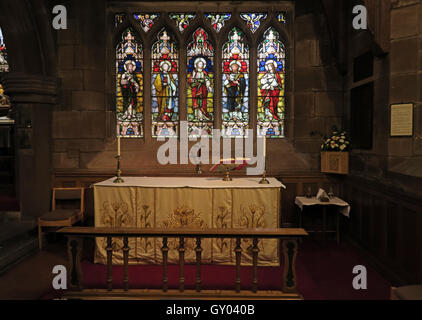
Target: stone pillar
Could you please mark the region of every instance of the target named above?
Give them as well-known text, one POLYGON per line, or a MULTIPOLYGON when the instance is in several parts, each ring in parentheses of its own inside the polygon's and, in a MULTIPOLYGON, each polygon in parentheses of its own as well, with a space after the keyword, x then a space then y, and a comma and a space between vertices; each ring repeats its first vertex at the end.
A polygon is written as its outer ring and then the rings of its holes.
POLYGON ((11 97, 13 119, 15 119, 15 165, 17 169, 16 176, 16 193, 20 203, 22 216, 38 217, 50 209, 51 171, 51 154, 50 150, 51 138, 51 110, 56 101, 56 93, 57 89, 56 78, 22 73, 10 73, 5 75, 3 84, 7 93, 11 97))

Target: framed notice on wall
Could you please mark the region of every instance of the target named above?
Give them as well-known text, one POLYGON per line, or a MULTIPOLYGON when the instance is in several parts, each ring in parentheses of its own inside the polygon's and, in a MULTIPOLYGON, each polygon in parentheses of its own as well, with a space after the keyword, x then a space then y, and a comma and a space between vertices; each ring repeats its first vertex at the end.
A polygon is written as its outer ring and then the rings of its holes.
POLYGON ((390 131, 390 136, 394 137, 403 136, 413 136, 413 104, 391 104, 390 131))

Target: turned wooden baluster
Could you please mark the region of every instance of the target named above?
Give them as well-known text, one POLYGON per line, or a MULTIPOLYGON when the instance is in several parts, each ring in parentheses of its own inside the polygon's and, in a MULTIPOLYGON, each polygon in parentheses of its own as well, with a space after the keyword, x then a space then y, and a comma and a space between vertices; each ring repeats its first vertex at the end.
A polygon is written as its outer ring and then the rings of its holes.
POLYGON ((179 246, 179 266, 180 270, 179 287, 179 291, 182 292, 184 291, 184 254, 185 250, 184 245, 184 238, 182 237, 180 237, 179 246))
POLYGON ((252 292, 255 293, 257 292, 258 285, 257 274, 257 270, 258 254, 259 250, 258 245, 258 238, 253 238, 253 246, 252 250, 253 256, 253 275, 252 292))
POLYGON ((195 247, 196 255, 196 291, 199 292, 201 291, 201 255, 202 251, 201 244, 201 238, 197 238, 196 241, 196 249, 195 247))
POLYGON ((168 258, 168 253, 169 249, 167 245, 167 237, 163 237, 163 245, 161 249, 162 250, 163 262, 163 291, 167 293, 168 287, 167 266, 168 258))
POLYGON ((80 260, 81 256, 83 240, 80 238, 69 237, 67 245, 68 246, 69 266, 68 278, 69 288, 75 291, 79 291, 83 289, 82 284, 82 272, 80 264, 80 260))
POLYGON ((282 243, 282 247, 284 258, 283 272, 282 287, 282 291, 286 293, 297 293, 296 282, 295 263, 297 252, 297 239, 291 240, 284 240, 282 243))
POLYGON ((113 251, 112 244, 112 238, 113 237, 109 236, 107 238, 107 244, 106 248, 107 256, 107 290, 110 291, 112 290, 112 249, 113 251))
POLYGON ((128 279, 128 261, 129 251, 130 249, 128 245, 128 237, 124 237, 123 257, 124 263, 124 277, 123 281, 124 291, 128 291, 129 284, 128 279))
POLYGON ((238 294, 240 291, 240 274, 241 256, 241 251, 242 253, 241 244, 241 238, 237 237, 239 238, 236 238, 236 245, 235 249, 236 259, 236 270, 235 289, 238 294))

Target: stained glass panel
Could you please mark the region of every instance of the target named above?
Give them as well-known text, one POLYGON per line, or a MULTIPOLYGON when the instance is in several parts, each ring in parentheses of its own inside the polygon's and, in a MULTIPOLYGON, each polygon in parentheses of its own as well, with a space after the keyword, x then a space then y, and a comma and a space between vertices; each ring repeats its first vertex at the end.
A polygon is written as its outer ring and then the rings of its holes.
POLYGON ((119 24, 123 23, 124 20, 126 16, 125 13, 118 13, 116 14, 115 15, 115 27, 118 27, 119 24))
POLYGON ((0 27, 0 72, 8 72, 9 70, 9 66, 7 60, 7 53, 3 35, 0 27))
POLYGON ((286 24, 286 16, 285 12, 279 12, 277 15, 277 20, 283 24, 286 24))
POLYGON ((226 21, 230 19, 231 15, 230 13, 206 13, 205 16, 206 17, 209 19, 212 26, 218 33, 224 25, 226 21))
POLYGON ((245 20, 252 33, 253 33, 259 28, 261 21, 267 17, 267 14, 263 13, 241 13, 240 16, 243 20, 245 20))
POLYGON ((284 96, 285 86, 285 51, 284 44, 280 41, 278 32, 273 28, 269 28, 264 34, 264 38, 258 47, 258 103, 257 124, 258 136, 265 136, 275 138, 280 138, 284 137, 284 122, 285 100, 284 96))
POLYGON ((122 40, 118 45, 116 49, 116 101, 117 123, 117 135, 124 137, 143 137, 143 51, 141 43, 136 34, 132 28, 127 28, 122 35, 122 40))
POLYGON ((172 38, 166 30, 162 29, 157 36, 157 40, 152 47, 152 77, 151 81, 152 85, 152 137, 172 136, 177 137, 179 116, 178 95, 178 51, 175 43, 172 38))
POLYGON ((240 29, 234 27, 228 36, 228 41, 223 45, 222 54, 222 106, 222 123, 223 135, 231 137, 245 136, 249 123, 249 109, 248 105, 249 87, 249 50, 248 46, 245 42, 244 36, 240 29))
POLYGON ((169 14, 169 17, 174 20, 180 32, 183 32, 188 27, 191 20, 195 18, 195 15, 193 14, 185 14, 176 13, 172 14, 169 14))
POLYGON ((159 16, 159 14, 158 13, 144 14, 136 14, 135 12, 134 17, 137 21, 138 20, 142 28, 145 32, 148 32, 152 27, 155 21, 159 16))
POLYGON ((203 28, 198 28, 193 35, 193 41, 188 44, 187 51, 187 103, 188 131, 190 137, 211 136, 212 132, 214 116, 214 75, 213 60, 214 50, 212 45, 208 40, 208 35, 203 28))

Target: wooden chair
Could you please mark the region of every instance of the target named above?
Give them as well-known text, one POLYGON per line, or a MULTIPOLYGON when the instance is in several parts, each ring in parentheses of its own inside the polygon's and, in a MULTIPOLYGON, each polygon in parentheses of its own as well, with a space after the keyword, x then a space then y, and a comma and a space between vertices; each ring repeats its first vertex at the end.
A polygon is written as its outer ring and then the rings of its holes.
POLYGON ((79 221, 83 221, 84 215, 84 187, 75 187, 73 188, 53 188, 52 203, 52 211, 45 214, 38 218, 38 228, 39 248, 42 249, 42 227, 52 227, 71 226, 79 221))

